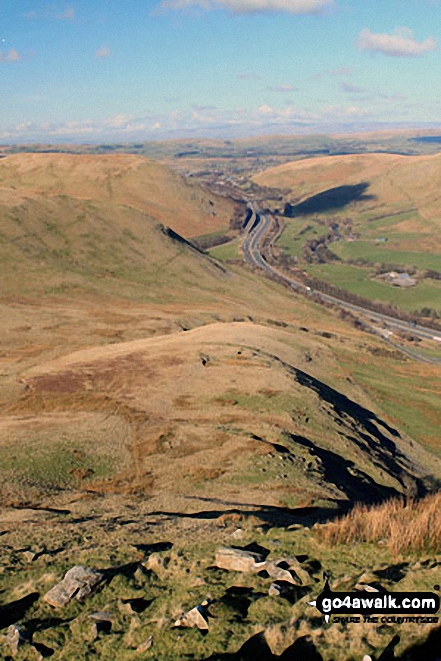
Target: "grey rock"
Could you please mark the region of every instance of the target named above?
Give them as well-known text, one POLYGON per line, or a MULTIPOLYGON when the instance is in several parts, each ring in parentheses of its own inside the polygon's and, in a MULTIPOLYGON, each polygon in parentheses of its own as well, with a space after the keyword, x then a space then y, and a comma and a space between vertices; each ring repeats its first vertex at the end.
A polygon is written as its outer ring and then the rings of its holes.
POLYGON ((136 653, 143 653, 150 649, 152 647, 153 643, 153 637, 151 634, 147 639, 136 648, 136 653))
POLYGON ((28 550, 23 553, 24 559, 25 557, 26 562, 30 563, 37 559, 41 554, 40 553, 36 553, 32 551, 28 550))
POLYGON ((283 590, 282 586, 276 583, 272 583, 267 593, 271 596, 282 596, 283 592, 283 590))
POLYGON ((295 572, 279 567, 273 562, 265 562, 260 571, 267 572, 270 577, 277 580, 281 580, 286 581, 295 585, 302 585, 301 581, 295 574, 295 572))
POLYGON ((16 654, 21 646, 32 641, 32 635, 20 628, 15 625, 11 625, 8 629, 6 635, 6 640, 10 648, 12 654, 16 654))
POLYGON ((358 583, 355 585, 355 589, 359 591, 378 593, 379 591, 378 589, 368 584, 358 583))
POLYGON ((101 583, 104 577, 101 573, 93 569, 82 566, 75 566, 66 573, 62 581, 52 588, 43 598, 46 603, 56 608, 60 608, 65 606, 74 598, 79 601, 83 600, 92 593, 95 588, 101 583))
POLYGON ((110 613, 106 611, 99 611, 101 612, 96 612, 89 615, 89 618, 99 622, 112 622, 114 618, 114 616, 110 613))
POLYGON ((243 529, 239 528, 237 528, 231 535, 232 538, 237 539, 241 539, 244 537, 244 533, 243 529))
POLYGON ((180 616, 174 623, 174 627, 186 627, 191 628, 196 627, 202 630, 208 631, 209 627, 208 622, 207 605, 200 605, 195 607, 186 613, 180 616))
POLYGON ((216 551, 215 563, 217 567, 230 571, 249 572, 261 570, 264 563, 264 556, 258 553, 229 547, 221 547, 216 551))

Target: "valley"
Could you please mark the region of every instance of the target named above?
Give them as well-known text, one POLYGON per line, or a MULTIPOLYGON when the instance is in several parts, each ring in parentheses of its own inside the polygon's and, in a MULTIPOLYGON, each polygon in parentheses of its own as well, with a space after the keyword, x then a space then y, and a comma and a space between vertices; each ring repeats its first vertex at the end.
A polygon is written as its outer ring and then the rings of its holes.
MULTIPOLYGON (((0 331, 2 339, 0 359, 0 652, 5 659, 159 659, 312 659, 354 661, 394 646, 396 660, 430 659, 440 640, 438 623, 327 623, 309 603, 320 594, 327 574, 333 589, 433 590, 440 578, 439 508, 426 505, 434 532, 397 549, 386 535, 331 542, 333 526, 360 502, 375 511, 386 503, 428 502, 441 483, 441 444, 439 434, 441 371, 438 334, 440 244, 439 159, 435 142, 411 143, 431 154, 302 155, 322 148, 319 140, 297 145, 301 160, 279 163, 292 155, 282 139, 267 146, 264 161, 247 160, 240 149, 253 150, 251 144, 229 144, 231 164, 219 179, 213 161, 227 158, 216 143, 195 145, 151 144, 151 153, 97 153, 65 147, 65 153, 12 152, 0 160, 0 331), (344 310, 316 281, 396 308, 397 314, 418 313, 421 324, 398 327, 362 309, 344 310), (72 595, 64 604, 51 604, 46 594, 75 566, 87 567, 101 575, 81 600, 72 595), (268 245, 247 233, 257 214, 278 226, 268 245), (377 278, 384 270, 410 273, 418 283, 405 291, 377 278), (239 554, 247 569, 219 566, 223 547, 239 554), (191 624, 181 617, 196 607, 199 617, 191 624), (325 194, 345 186, 343 200, 325 194), (331 235, 328 241, 306 251, 321 235, 331 235), (264 275, 269 263, 280 275, 264 275)), ((386 149, 411 138, 370 136, 373 145, 386 149)))

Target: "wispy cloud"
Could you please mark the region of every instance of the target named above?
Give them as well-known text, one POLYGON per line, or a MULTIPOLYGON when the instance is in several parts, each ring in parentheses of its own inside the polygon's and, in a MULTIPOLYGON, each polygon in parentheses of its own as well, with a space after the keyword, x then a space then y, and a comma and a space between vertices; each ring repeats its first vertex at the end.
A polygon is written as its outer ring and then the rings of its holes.
POLYGON ((164 0, 159 4, 159 9, 174 9, 199 8, 207 11, 217 9, 224 9, 234 14, 270 12, 280 12, 296 14, 321 14, 335 6, 335 0, 164 0))
POLYGON ((354 122, 370 116, 369 111, 357 105, 327 105, 315 110, 291 105, 281 108, 265 104, 253 109, 246 108, 224 109, 213 106, 193 106, 184 110, 174 110, 167 113, 139 117, 123 114, 119 114, 99 120, 68 121, 61 123, 43 123, 25 122, 0 132, 0 139, 4 141, 17 142, 28 142, 39 141, 46 142, 139 140, 159 137, 163 138, 193 136, 238 136, 285 132, 292 133, 312 132, 326 129, 331 126, 338 126, 347 121, 354 122))
POLYGON ((382 53, 389 56, 396 57, 414 57, 421 56, 436 49, 438 44, 432 36, 419 43, 414 37, 412 30, 405 27, 398 27, 392 34, 382 33, 374 33, 367 29, 361 30, 357 43, 357 47, 361 50, 382 53))
POLYGON ((70 7, 61 12, 56 14, 56 18, 60 20, 67 20, 71 21, 75 20, 75 9, 70 7))
POLYGON ((261 80, 261 76, 254 72, 251 72, 247 73, 242 73, 238 74, 238 78, 242 80, 261 80))
POLYGON ((96 50, 95 52, 95 56, 99 59, 110 57, 111 53, 110 48, 106 46, 104 46, 101 48, 96 50))
POLYGON ((15 49, 12 48, 5 52, 1 51, 0 52, 0 63, 16 63, 21 61, 22 57, 20 53, 15 49))
POLYGON ((324 70, 319 72, 311 77, 314 79, 319 79, 325 77, 330 77, 349 76, 353 74, 353 66, 342 66, 332 69, 324 70))
POLYGON ((344 92, 351 94, 357 94, 364 93, 365 89, 362 87, 351 83, 345 82, 343 82, 340 87, 340 89, 344 92))
POLYGON ((288 93, 296 91, 298 88, 290 84, 284 84, 284 85, 269 87, 270 91, 280 93, 288 93))
POLYGON ((34 10, 32 10, 24 14, 25 18, 33 20, 41 18, 74 21, 76 17, 76 13, 73 7, 68 6, 66 7, 56 9, 52 8, 48 8, 44 10, 40 13, 34 10))

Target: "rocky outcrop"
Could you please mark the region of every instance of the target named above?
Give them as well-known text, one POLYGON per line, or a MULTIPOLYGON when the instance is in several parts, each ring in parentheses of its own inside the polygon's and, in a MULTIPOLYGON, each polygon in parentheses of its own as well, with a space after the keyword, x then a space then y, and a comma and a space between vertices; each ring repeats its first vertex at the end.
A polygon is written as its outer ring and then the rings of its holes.
POLYGON ((56 608, 60 608, 65 606, 74 598, 79 601, 82 601, 89 596, 104 579, 103 574, 93 569, 78 565, 69 570, 64 577, 62 581, 52 588, 43 598, 46 603, 56 608))

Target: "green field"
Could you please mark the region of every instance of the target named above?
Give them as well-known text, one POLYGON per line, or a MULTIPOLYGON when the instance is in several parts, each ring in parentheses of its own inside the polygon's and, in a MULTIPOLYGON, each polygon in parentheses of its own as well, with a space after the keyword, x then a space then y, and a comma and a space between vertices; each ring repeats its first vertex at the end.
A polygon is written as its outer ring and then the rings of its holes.
POLYGON ((315 227, 313 224, 306 221, 296 222, 289 222, 276 242, 277 247, 289 253, 289 255, 301 258, 302 254, 302 249, 306 241, 316 238, 320 235, 322 228, 320 227, 315 227))
POLYGON ((366 267, 360 267, 339 263, 335 264, 311 265, 305 267, 306 272, 314 277, 358 295, 372 300, 376 300, 393 304, 407 311, 415 311, 425 307, 437 309, 441 312, 441 282, 428 279, 422 280, 415 286, 406 289, 393 286, 371 278, 371 270, 366 267))
MULTIPOLYGON (((405 267, 414 268, 421 272, 425 270, 441 271, 441 255, 414 248, 423 245, 420 240, 432 230, 435 239, 436 229, 425 219, 420 217, 417 210, 396 203, 359 210, 353 206, 343 215, 325 213, 305 216, 286 221, 286 225, 277 241, 277 247, 298 260, 299 265, 311 276, 368 299, 392 304, 410 312, 420 311, 423 307, 433 308, 441 312, 441 282, 430 279, 420 279, 416 286, 408 289, 401 289, 375 279, 374 265, 386 264, 393 268, 405 267), (308 242, 328 234, 333 224, 337 224, 341 238, 328 243, 328 248, 339 259, 325 264, 306 263, 303 249, 308 242), (401 223, 414 223, 416 229, 421 226, 421 231, 403 231, 401 223), (364 260, 365 266, 357 266, 347 263, 364 260)), ((407 225, 406 230, 412 229, 407 225)))
MULTIPOLYGON (((441 271, 441 255, 409 251, 392 250, 389 242, 385 243, 377 243, 373 241, 360 241, 343 241, 337 242, 332 245, 332 251, 343 260, 353 260, 362 258, 373 263, 388 263, 400 265, 416 266, 421 269, 431 269, 441 271)), ((409 242, 411 242, 411 236, 409 242)))
POLYGON ((240 257, 238 250, 239 248, 239 239, 235 239, 229 242, 215 247, 208 250, 209 254, 213 257, 219 260, 224 261, 239 259, 240 257))

